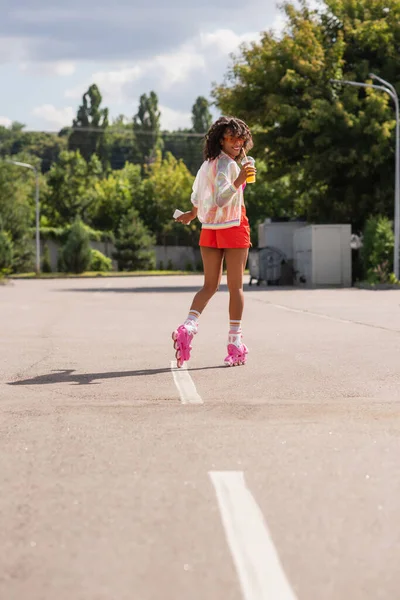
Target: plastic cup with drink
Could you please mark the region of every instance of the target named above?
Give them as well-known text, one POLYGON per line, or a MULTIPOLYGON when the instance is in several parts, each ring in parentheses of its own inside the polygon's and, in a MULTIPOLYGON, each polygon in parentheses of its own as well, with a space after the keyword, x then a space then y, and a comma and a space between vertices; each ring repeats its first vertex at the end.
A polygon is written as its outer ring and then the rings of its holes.
MULTIPOLYGON (((250 162, 252 167, 255 167, 255 160, 254 158, 250 156, 246 156, 244 152, 244 157, 241 162, 242 165, 250 162)), ((256 181, 256 177, 255 173, 252 173, 248 175, 246 179, 246 183, 250 184, 255 182, 256 181)))

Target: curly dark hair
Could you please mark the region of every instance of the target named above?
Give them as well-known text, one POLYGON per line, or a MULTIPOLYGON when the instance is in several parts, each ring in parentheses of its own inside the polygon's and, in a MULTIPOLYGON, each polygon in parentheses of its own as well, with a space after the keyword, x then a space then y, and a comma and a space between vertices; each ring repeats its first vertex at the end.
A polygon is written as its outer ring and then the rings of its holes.
MULTIPOLYGON (((221 152, 221 145, 220 141, 228 131, 234 136, 243 139, 244 143, 243 147, 245 151, 250 150, 253 146, 252 136, 249 128, 246 123, 238 118, 223 116, 218 119, 210 128, 205 137, 203 153, 204 160, 212 160, 218 157, 221 152)), ((237 159, 237 161, 244 157, 243 149, 237 159)))

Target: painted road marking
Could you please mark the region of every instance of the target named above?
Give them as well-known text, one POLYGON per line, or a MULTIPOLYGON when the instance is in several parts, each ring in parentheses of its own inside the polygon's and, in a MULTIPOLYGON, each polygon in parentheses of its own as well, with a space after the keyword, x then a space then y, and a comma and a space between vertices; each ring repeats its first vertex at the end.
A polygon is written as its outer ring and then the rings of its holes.
POLYGON ((197 391, 194 383, 187 369, 187 365, 185 362, 182 368, 178 369, 176 361, 171 361, 171 369, 176 386, 179 392, 182 404, 203 404, 203 401, 197 391))
POLYGON ((244 600, 297 600, 286 577, 261 511, 246 484, 243 472, 239 471, 210 471, 209 474, 215 489, 227 540, 239 578, 244 600))
POLYGON ((367 327, 396 333, 400 333, 398 329, 394 329, 387 327, 359 321, 347 319, 342 318, 319 313, 305 309, 299 309, 261 300, 253 298, 254 301, 258 301, 269 305, 279 309, 291 312, 313 316, 332 321, 337 322, 367 327))

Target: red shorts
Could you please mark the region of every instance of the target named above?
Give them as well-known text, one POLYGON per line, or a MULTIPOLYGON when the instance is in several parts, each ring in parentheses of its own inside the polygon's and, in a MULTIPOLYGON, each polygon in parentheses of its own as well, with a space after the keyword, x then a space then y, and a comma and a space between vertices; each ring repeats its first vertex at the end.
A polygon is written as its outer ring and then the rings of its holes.
POLYGON ((199 245, 203 247, 207 247, 223 249, 230 248, 247 248, 251 247, 250 232, 249 222, 247 217, 245 208, 243 205, 240 225, 220 230, 206 229, 202 228, 200 236, 199 245))

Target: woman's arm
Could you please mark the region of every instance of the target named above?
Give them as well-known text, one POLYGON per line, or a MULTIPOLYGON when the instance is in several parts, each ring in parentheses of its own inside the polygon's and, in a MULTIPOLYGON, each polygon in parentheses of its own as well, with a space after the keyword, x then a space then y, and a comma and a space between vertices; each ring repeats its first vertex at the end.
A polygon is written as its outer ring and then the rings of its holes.
POLYGON ((247 170, 251 163, 247 163, 241 166, 239 175, 235 178, 236 174, 236 170, 232 162, 228 163, 224 161, 219 161, 216 179, 216 202, 219 207, 226 206, 232 199, 241 185, 245 183, 248 174, 247 170))
POLYGON ((196 219, 197 213, 198 211, 197 206, 192 206, 192 207, 191 211, 188 211, 179 216, 176 220, 177 221, 188 225, 195 217, 196 219))
POLYGON ((176 220, 177 221, 188 225, 193 219, 197 217, 198 209, 198 202, 197 198, 199 186, 200 179, 202 175, 202 168, 200 168, 197 174, 193 184, 191 197, 192 209, 189 211, 187 211, 178 217, 176 220))

